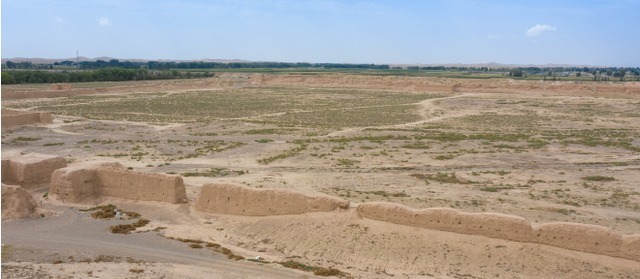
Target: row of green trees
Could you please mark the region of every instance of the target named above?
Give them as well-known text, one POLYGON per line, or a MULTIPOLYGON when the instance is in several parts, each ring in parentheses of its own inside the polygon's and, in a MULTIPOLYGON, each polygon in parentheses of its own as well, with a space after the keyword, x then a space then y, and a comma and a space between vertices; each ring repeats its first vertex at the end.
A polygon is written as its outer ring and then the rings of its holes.
MULTIPOLYGON (((30 62, 16 62, 8 61, 2 65, 2 69, 55 69, 59 67, 76 67, 80 69, 94 69, 113 68, 136 69, 144 68, 151 70, 192 69, 233 69, 256 68, 314 68, 337 69, 374 69, 381 70, 392 69, 389 65, 381 64, 358 64, 336 63, 313 63, 299 62, 295 63, 285 62, 231 62, 227 63, 221 62, 187 61, 183 62, 161 61, 146 61, 142 62, 126 61, 121 61, 117 59, 113 59, 108 61, 103 60, 91 61, 83 61, 78 64, 73 61, 63 61, 50 64, 34 64, 30 62)), ((623 73, 629 72, 634 73, 640 73, 640 68, 636 67, 524 67, 512 68, 449 66, 409 66, 405 69, 412 70, 441 71, 497 72, 510 72, 516 69, 530 75, 544 75, 550 72, 578 72, 611 76, 618 77, 623 73)), ((393 69, 403 69, 400 67, 393 67, 393 69)))
POLYGON ((6 69, 54 69, 59 66, 74 67, 81 69, 91 69, 114 68, 135 69, 144 68, 152 70, 185 69, 234 69, 257 68, 314 68, 337 69, 390 69, 389 65, 365 64, 329 63, 312 63, 300 62, 296 63, 282 62, 231 62, 227 63, 219 62, 190 61, 182 62, 174 62, 152 61, 144 62, 122 61, 115 59, 107 61, 103 60, 91 61, 83 61, 78 64, 73 61, 63 61, 50 64, 33 64, 30 62, 14 62, 8 61, 2 66, 6 69))
POLYGON ((103 68, 105 69, 76 71, 50 71, 24 70, 2 71, 1 75, 1 84, 8 84, 37 83, 56 83, 79 82, 108 81, 121 81, 144 80, 167 79, 193 78, 211 76, 211 74, 205 73, 194 73, 190 72, 184 73, 175 70, 169 71, 150 71, 146 69, 133 69, 111 68, 103 68))

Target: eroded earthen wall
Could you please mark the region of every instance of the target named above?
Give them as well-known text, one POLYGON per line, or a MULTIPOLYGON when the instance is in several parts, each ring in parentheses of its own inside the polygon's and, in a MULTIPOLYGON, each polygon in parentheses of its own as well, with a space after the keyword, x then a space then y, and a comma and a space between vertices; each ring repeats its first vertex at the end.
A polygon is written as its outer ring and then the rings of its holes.
POLYGON ((640 261, 640 235, 622 236, 605 227, 585 224, 559 222, 543 224, 533 228, 526 219, 516 216, 492 213, 465 213, 454 209, 438 208, 416 210, 399 204, 381 202, 361 203, 356 210, 360 216, 376 220, 405 225, 472 235, 482 235, 488 237, 516 241, 537 243, 574 250, 625 258, 640 261))
POLYGON ((15 177, 14 179, 13 174, 11 171, 11 161, 8 159, 2 159, 1 162, 1 182, 7 184, 12 185, 16 184, 15 181, 15 177))
POLYGON ((86 201, 89 201, 97 197, 95 190, 96 180, 96 170, 89 168, 68 167, 54 171, 51 176, 51 180, 49 192, 51 195, 55 195, 57 199, 64 202, 79 203, 86 201))
POLYGON ((1 120, 2 128, 7 128, 24 125, 38 123, 52 123, 52 117, 50 113, 44 112, 32 112, 9 110, 4 109, 2 112, 1 120))
POLYGON ((623 245, 622 243, 621 255, 626 258, 638 260, 640 260, 640 234, 636 234, 632 235, 626 235, 622 237, 623 245))
POLYGON ((175 203, 185 203, 187 199, 182 177, 176 175, 156 174, 145 173, 128 170, 116 163, 104 163, 91 166, 70 167, 58 170, 52 174, 52 180, 49 193, 55 194, 59 200, 76 203, 90 201, 101 196, 115 197, 125 199, 147 201, 157 201, 175 203))
POLYGON ((96 173, 97 177, 96 193, 99 195, 130 199, 149 201, 158 201, 174 203, 182 203, 186 202, 186 191, 184 186, 182 177, 177 175, 142 173, 124 169, 108 168, 99 168, 96 173))
POLYGON ((558 222, 546 223, 534 228, 534 232, 535 238, 533 242, 575 250, 595 253, 609 255, 616 255, 621 252, 622 244, 622 236, 605 227, 586 224, 558 222))
POLYGON ((204 184, 202 188, 200 195, 197 202, 196 209, 202 212, 239 215, 258 216, 296 214, 300 214, 310 212, 321 212, 332 211, 341 208, 349 208, 349 202, 338 198, 322 196, 311 197, 303 194, 285 190, 269 189, 253 189, 231 184, 204 184))
POLYGON ((67 164, 64 158, 53 155, 49 155, 33 153, 30 153, 9 159, 2 159, 2 182, 6 184, 17 185, 27 188, 49 187, 52 173, 57 169, 66 167, 67 164))

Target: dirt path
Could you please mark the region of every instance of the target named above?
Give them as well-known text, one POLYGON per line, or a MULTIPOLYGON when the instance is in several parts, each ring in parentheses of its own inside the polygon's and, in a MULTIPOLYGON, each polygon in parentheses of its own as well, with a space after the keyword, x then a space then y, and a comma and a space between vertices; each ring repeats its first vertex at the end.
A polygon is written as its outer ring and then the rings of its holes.
POLYGON ((42 259, 44 255, 58 254, 65 260, 69 255, 79 259, 94 259, 101 255, 120 257, 128 257, 138 260, 152 262, 191 265, 211 269, 212 273, 222 273, 238 278, 254 277, 269 278, 282 278, 313 277, 308 274, 300 273, 273 265, 260 265, 249 262, 236 262, 227 259, 225 255, 213 253, 205 249, 191 249, 183 243, 165 238, 155 232, 135 233, 128 235, 113 234, 107 231, 108 227, 115 224, 131 222, 122 220, 112 221, 94 220, 86 214, 70 208, 54 207, 59 212, 58 216, 48 217, 44 219, 29 219, 10 221, 2 221, 2 244, 15 250, 34 251, 30 257, 26 254, 3 256, 3 264, 20 261, 51 263, 54 259, 42 259))

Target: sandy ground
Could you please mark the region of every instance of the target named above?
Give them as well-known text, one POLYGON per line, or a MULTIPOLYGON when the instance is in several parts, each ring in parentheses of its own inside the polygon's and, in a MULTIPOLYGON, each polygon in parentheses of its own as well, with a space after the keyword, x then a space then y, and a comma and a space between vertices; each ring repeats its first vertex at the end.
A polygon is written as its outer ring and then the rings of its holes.
POLYGON ((57 278, 69 276, 73 278, 126 278, 159 278, 163 276, 170 278, 305 278, 313 276, 274 265, 263 265, 246 261, 238 262, 229 260, 223 255, 204 250, 190 248, 182 243, 165 237, 163 233, 149 230, 127 235, 112 234, 106 229, 110 226, 129 222, 124 220, 95 220, 86 212, 81 212, 74 208, 52 205, 44 208, 56 213, 52 217, 2 221, 2 234, 3 254, 2 258, 3 278, 57 278))
MULTIPOLYGON (((135 278, 180 277, 188 273, 192 278, 264 275, 276 277, 313 276, 309 273, 290 272, 277 265, 233 262, 220 255, 194 255, 194 250, 160 237, 151 229, 163 226, 162 235, 217 242, 246 257, 260 256, 272 262, 292 259, 311 265, 337 268, 359 278, 491 278, 633 278, 640 273, 639 262, 539 245, 413 228, 360 218, 351 210, 290 216, 248 217, 199 214, 192 209, 203 183, 230 182, 250 187, 291 189, 305 193, 325 193, 349 200, 354 204, 370 201, 390 201, 417 208, 450 207, 469 212, 496 212, 523 216, 535 224, 554 221, 576 222, 606 226, 622 234, 640 234, 640 152, 640 86, 636 83, 547 83, 519 81, 323 75, 319 76, 226 74, 213 79, 88 85, 63 92, 52 92, 48 87, 2 86, 3 106, 39 109, 50 104, 65 106, 88 101, 67 96, 146 93, 138 97, 156 101, 194 92, 235 92, 242 89, 281 88, 306 92, 307 88, 342 88, 364 90, 394 90, 413 94, 432 93, 441 95, 407 104, 416 116, 412 121, 378 125, 348 125, 341 127, 279 125, 270 121, 293 113, 322 112, 327 109, 316 106, 229 117, 203 122, 166 122, 87 119, 74 113, 54 115, 54 124, 27 126, 3 131, 2 158, 8 158, 27 151, 64 156, 72 165, 95 160, 117 161, 139 171, 165 173, 203 172, 215 168, 223 171, 213 176, 185 176, 189 203, 185 206, 103 199, 97 200, 140 213, 152 221, 140 234, 116 236, 104 231, 110 222, 90 220, 85 214, 43 198, 44 188, 33 195, 60 214, 51 217, 2 223, 2 243, 10 246, 16 256, 3 257, 3 268, 20 279, 20 274, 57 277, 68 275, 78 278, 88 274, 104 278, 126 276, 135 278), (90 258, 82 252, 95 250, 104 255, 122 257, 111 262, 71 262, 67 257, 90 258), (499 139, 440 140, 433 135, 457 134, 507 135, 499 139), (226 149, 188 158, 183 156, 205 145, 204 141, 222 141, 226 149), (298 146, 295 140, 308 140, 306 150, 265 164, 259 160, 285 153, 298 146), (436 175, 440 172, 458 178, 455 182, 418 179, 416 175, 436 175), (59 224, 69 224, 92 237, 76 235, 59 224), (613 177, 613 181, 591 181, 587 177, 613 177), (118 251, 108 248, 114 243, 124 243, 118 251), (125 247, 147 247, 152 245, 157 250, 131 249, 125 247), (525 140, 506 137, 525 133, 525 140), (541 147, 534 147, 537 139, 548 142, 541 147), (18 137, 39 138, 34 141, 20 141, 18 137), (50 234, 61 234, 59 239, 44 237, 50 234), (126 256, 143 262, 130 264, 126 256), (144 269, 143 274, 132 273, 130 269, 144 269), (74 237, 84 240, 72 245, 74 237)), ((323 100, 320 93, 291 101, 323 100)), ((371 106, 364 110, 375 112, 384 108, 371 106)), ((356 92, 344 98, 359 98, 356 92)), ((100 99, 95 104, 114 101, 100 99)))

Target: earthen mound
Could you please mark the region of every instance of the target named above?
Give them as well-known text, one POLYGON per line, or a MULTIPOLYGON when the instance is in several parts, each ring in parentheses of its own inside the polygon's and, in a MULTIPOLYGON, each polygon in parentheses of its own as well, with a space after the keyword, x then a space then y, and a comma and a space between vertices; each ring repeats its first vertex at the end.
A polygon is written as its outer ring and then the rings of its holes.
POLYGON ((18 219, 33 216, 37 211, 37 202, 27 191, 19 186, 8 185, 2 184, 1 188, 1 201, 2 219, 18 219))

